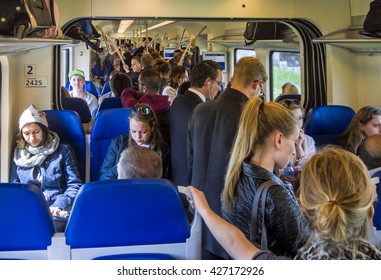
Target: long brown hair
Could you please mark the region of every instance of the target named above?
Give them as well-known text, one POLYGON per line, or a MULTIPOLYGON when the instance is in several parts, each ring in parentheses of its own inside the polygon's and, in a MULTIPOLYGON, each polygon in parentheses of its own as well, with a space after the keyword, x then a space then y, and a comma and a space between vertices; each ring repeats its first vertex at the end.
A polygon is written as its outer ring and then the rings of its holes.
POLYGON ((338 138, 339 143, 343 143, 343 147, 347 150, 351 152, 356 154, 358 148, 361 143, 366 137, 365 133, 361 128, 361 124, 366 125, 370 121, 371 121, 374 116, 377 115, 381 116, 381 109, 375 107, 369 106, 365 106, 358 111, 353 118, 350 124, 342 135, 338 138))

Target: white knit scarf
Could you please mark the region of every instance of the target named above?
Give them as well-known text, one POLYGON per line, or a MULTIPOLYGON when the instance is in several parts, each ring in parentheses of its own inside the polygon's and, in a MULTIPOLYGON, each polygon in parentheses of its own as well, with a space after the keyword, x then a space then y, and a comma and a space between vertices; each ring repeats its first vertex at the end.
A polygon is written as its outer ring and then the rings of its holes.
POLYGON ((52 142, 45 146, 40 146, 34 147, 28 144, 26 145, 25 149, 20 149, 16 147, 14 154, 14 161, 18 166, 23 167, 32 167, 41 165, 47 157, 47 156, 51 154, 58 148, 60 140, 58 135, 54 132, 50 132, 52 136, 52 142))

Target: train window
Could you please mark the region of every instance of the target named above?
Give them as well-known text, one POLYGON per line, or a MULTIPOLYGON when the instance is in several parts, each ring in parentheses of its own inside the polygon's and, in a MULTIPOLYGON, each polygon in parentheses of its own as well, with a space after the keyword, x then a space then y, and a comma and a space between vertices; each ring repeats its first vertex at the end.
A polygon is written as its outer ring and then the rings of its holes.
POLYGON ((271 100, 273 100, 282 93, 282 85, 287 82, 293 83, 301 90, 301 75, 300 52, 272 51, 270 55, 270 71, 271 79, 270 84, 271 100))
POLYGON ((241 58, 245 56, 251 56, 256 57, 256 51, 252 49, 241 49, 237 48, 236 50, 235 48, 235 59, 234 63, 235 65, 237 61, 241 58))

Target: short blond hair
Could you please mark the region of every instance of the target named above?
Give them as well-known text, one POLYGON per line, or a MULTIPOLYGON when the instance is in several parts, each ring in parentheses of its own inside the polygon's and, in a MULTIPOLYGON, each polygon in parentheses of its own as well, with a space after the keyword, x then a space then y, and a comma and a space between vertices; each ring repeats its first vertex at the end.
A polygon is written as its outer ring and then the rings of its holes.
POLYGON ((268 79, 265 67, 261 61, 253 57, 248 56, 240 58, 237 63, 234 67, 234 71, 232 79, 235 83, 238 83, 245 87, 249 86, 254 80, 261 80, 264 84, 268 79))
POLYGON ((282 95, 289 94, 299 94, 300 92, 300 91, 297 85, 294 84, 290 82, 286 82, 286 83, 282 85, 282 95))

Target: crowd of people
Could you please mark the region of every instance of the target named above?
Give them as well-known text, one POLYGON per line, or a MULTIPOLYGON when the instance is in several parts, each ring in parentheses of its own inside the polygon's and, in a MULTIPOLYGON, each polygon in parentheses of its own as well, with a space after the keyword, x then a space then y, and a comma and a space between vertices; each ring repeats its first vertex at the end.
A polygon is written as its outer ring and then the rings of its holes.
MULTIPOLYGON (((129 134, 117 136, 110 144, 99 175, 99 180, 130 178, 167 178, 177 185, 189 186, 192 195, 188 202, 203 216, 202 242, 202 259, 381 259, 381 252, 371 243, 372 221, 376 209, 375 194, 368 171, 381 166, 381 154, 379 150, 381 130, 381 109, 369 106, 360 109, 345 132, 338 139, 336 145, 316 147, 313 138, 304 133, 304 112, 300 99, 284 99, 278 102, 265 102, 263 87, 268 78, 264 65, 255 57, 243 57, 236 64, 228 88, 222 92, 222 67, 214 61, 202 61, 191 67, 157 58, 147 53, 129 53, 127 64, 107 72, 110 92, 99 99, 85 90, 85 73, 78 69, 70 71, 69 78, 72 89, 70 96, 84 99, 95 119, 100 103, 110 97, 120 97, 123 107, 132 109, 129 118, 129 134), (298 192, 281 176, 282 171, 290 162, 294 168, 298 168, 298 192), (178 91, 190 79, 183 93, 178 91), (262 194, 265 182, 272 182, 262 194)), ((44 113, 32 105, 21 114, 11 171, 10 182, 33 183, 42 189, 53 216, 70 209, 82 184, 75 155, 69 146, 61 144, 58 135, 50 129, 44 113)), ((286 83, 283 89, 299 94, 299 89, 286 83)), ((111 54, 106 58, 115 64, 115 58, 111 54)))

